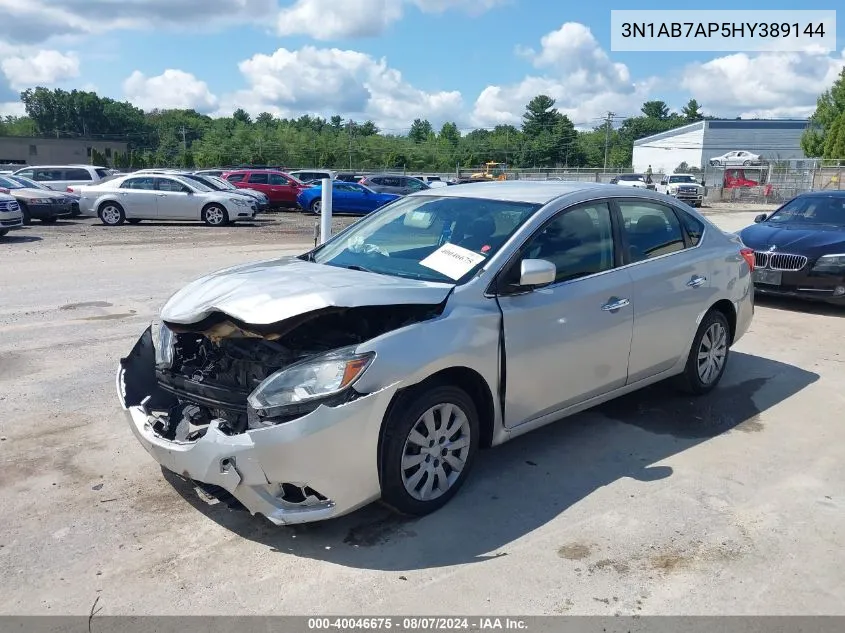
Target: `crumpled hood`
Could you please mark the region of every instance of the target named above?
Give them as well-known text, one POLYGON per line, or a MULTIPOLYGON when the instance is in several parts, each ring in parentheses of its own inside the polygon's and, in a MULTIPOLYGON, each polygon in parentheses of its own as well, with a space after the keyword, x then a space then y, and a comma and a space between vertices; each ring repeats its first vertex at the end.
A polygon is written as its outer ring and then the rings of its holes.
POLYGON ((181 324, 197 323, 216 311, 248 324, 267 325, 310 312, 331 307, 352 307, 409 304, 425 304, 436 305, 442 302, 453 288, 451 284, 428 282, 352 270, 304 261, 294 257, 276 259, 232 267, 212 273, 188 284, 169 299, 162 310, 161 316, 164 321, 181 324))

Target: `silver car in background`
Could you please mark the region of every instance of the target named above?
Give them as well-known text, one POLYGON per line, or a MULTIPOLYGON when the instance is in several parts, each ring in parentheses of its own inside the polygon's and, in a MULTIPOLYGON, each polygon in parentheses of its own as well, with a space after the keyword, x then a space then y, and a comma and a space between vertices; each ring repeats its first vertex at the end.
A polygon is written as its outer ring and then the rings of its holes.
POLYGON ((341 515, 380 498, 402 514, 423 515, 443 506, 465 482, 479 448, 498 444, 553 421, 669 377, 687 392, 704 395, 719 383, 729 358, 729 348, 747 331, 754 311, 752 281, 753 253, 682 202, 646 190, 599 184, 507 181, 450 187, 407 196, 369 215, 305 255, 231 267, 196 280, 172 296, 161 311, 161 322, 147 329, 118 367, 117 395, 137 439, 159 464, 213 493, 225 492, 276 524, 302 523, 341 515))

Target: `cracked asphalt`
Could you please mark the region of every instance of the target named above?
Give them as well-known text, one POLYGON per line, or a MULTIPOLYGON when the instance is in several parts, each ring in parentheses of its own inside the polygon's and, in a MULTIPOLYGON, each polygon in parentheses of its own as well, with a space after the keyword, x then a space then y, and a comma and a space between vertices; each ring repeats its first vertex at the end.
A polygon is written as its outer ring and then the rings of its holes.
MULTIPOLYGON (((115 367, 170 294, 188 281, 215 268, 304 250, 313 238, 314 218, 289 213, 263 217, 256 224, 223 228, 146 223, 109 229, 87 219, 27 227, 0 239, 0 508, 0 614, 87 615, 95 599, 101 614, 737 614, 845 614, 845 448, 840 427, 845 415, 845 310, 781 301, 759 301, 752 329, 734 349, 723 383, 711 396, 691 401, 660 384, 539 430, 479 456, 473 476, 458 496, 440 512, 412 522, 395 518, 377 504, 331 522, 279 529, 258 517, 201 501, 184 483, 161 470, 133 438, 117 402, 114 386, 115 367)), ((721 227, 734 231, 751 222, 755 210, 734 206, 706 210, 721 227)))

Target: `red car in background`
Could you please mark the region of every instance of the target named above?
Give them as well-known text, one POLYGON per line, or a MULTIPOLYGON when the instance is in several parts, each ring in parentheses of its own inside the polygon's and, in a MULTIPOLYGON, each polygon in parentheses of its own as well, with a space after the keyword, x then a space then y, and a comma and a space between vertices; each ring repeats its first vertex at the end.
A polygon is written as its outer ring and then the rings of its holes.
POLYGON ((239 188, 247 188, 261 191, 268 196, 271 207, 298 208, 297 198, 301 192, 309 186, 283 172, 267 169, 240 169, 226 172, 221 176, 239 188))

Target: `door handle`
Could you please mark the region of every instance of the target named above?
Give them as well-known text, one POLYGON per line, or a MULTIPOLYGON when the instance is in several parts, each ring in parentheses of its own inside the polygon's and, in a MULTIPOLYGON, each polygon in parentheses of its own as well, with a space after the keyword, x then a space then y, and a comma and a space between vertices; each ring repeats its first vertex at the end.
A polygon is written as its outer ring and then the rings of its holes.
POLYGON ((156 196, 159 197, 165 197, 166 194, 161 193, 157 193, 156 196))
POLYGON ((621 298, 612 297, 610 301, 602 306, 601 309, 609 312, 616 311, 620 309, 629 305, 630 301, 625 298, 621 298))
POLYGON ((687 282, 687 286, 694 288, 700 287, 707 281, 705 277, 695 275, 687 282))

